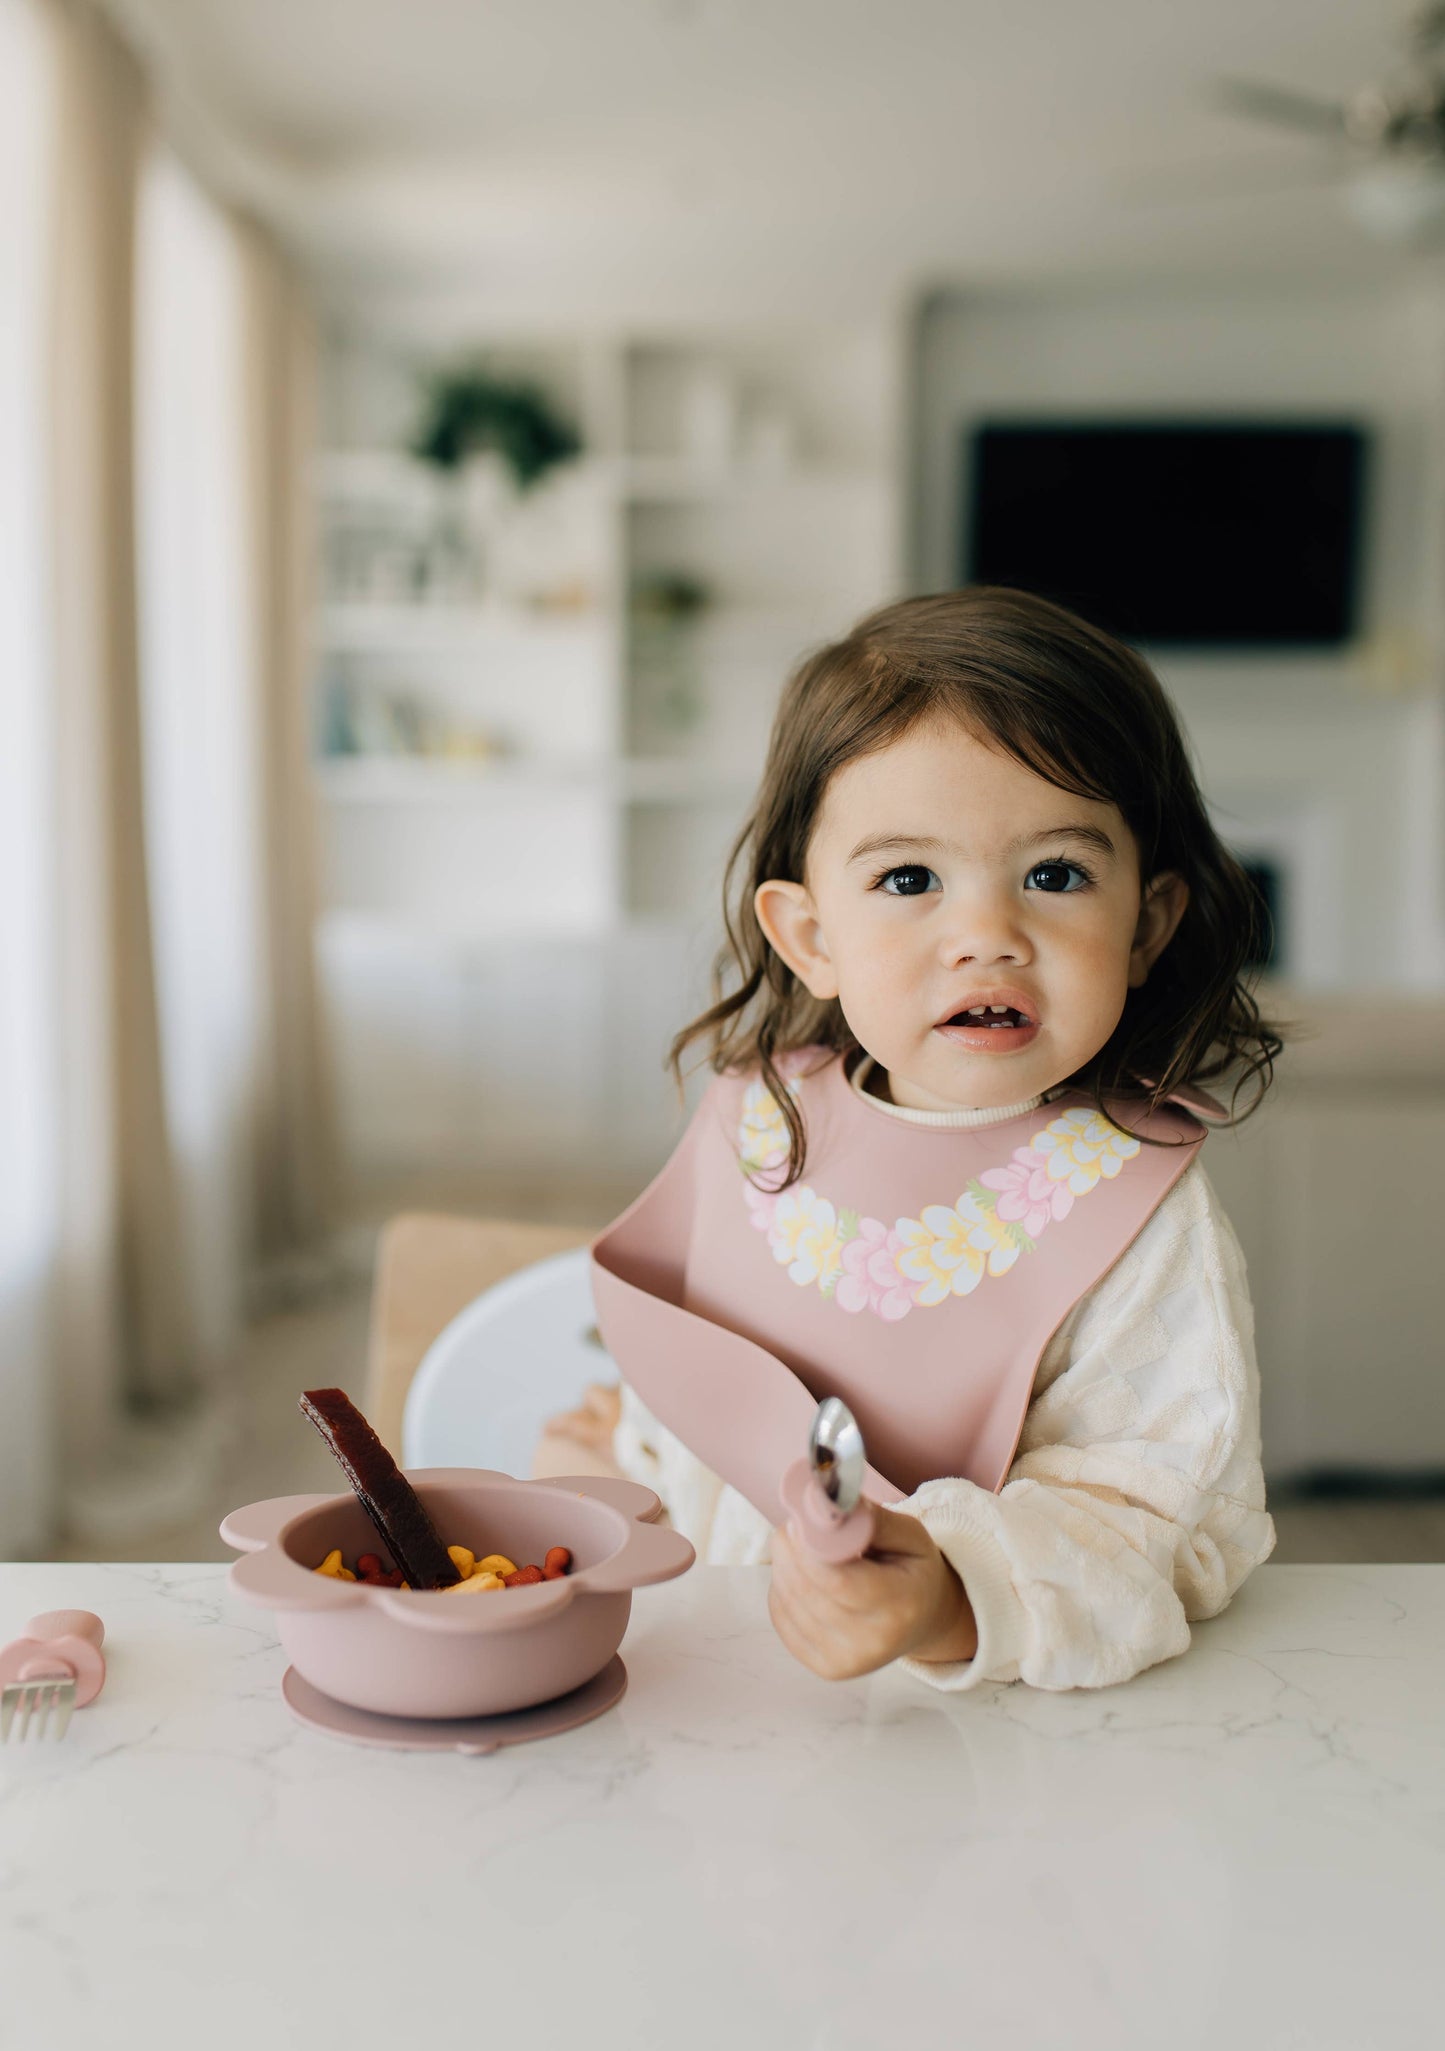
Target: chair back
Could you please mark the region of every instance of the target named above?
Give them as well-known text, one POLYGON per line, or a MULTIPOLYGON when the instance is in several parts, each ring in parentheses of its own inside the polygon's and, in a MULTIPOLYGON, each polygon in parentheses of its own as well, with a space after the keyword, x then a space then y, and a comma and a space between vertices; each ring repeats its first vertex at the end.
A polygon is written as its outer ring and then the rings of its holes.
POLYGON ((580 1403, 587 1382, 617 1379, 596 1330, 589 1275, 589 1254, 585 1244, 533 1263, 505 1277, 471 1301, 438 1336, 425 1353, 407 1394, 403 1425, 403 1464, 410 1468, 432 1466, 483 1466, 521 1477, 530 1476, 532 1456, 546 1418, 580 1403))

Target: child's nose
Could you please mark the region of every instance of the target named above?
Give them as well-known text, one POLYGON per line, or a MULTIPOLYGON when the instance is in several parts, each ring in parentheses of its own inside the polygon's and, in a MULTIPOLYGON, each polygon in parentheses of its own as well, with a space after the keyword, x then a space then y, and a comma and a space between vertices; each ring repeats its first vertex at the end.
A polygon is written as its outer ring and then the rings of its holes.
POLYGON ((1019 905, 1009 892, 984 890, 960 895, 955 901, 940 944, 947 966, 965 962, 984 963, 1003 961, 1022 963, 1031 959, 1032 952, 1019 905))

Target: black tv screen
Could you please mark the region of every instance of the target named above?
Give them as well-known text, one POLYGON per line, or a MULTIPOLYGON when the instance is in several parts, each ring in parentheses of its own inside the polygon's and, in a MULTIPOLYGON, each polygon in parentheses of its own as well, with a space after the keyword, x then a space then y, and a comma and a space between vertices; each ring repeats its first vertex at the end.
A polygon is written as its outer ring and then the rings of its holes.
POLYGON ((1340 644, 1355 634, 1365 438, 1358 426, 1328 422, 1269 423, 1096 421, 1085 424, 995 421, 969 429, 966 446, 962 581, 1019 586, 1056 600, 1126 639, 1157 645, 1299 647, 1340 644))

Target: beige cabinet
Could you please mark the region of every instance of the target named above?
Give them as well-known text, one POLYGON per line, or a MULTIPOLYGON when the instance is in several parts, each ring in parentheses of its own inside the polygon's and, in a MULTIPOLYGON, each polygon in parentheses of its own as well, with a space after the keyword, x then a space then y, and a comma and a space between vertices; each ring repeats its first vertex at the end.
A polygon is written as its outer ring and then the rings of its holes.
POLYGON ((1255 1308, 1266 1468, 1276 1478, 1326 1469, 1445 1469, 1445 1251, 1439 1183, 1445 1155, 1445 1008, 1391 997, 1387 1006, 1313 999, 1290 1008, 1308 1020, 1312 1037, 1287 1048, 1267 1106, 1235 1132, 1215 1132, 1207 1144, 1205 1163, 1244 1247, 1255 1308))

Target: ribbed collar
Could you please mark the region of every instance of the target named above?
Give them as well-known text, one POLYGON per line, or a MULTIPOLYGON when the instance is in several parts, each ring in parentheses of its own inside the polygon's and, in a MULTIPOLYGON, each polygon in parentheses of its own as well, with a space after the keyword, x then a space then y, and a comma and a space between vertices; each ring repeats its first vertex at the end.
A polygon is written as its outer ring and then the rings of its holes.
POLYGON ((938 1128, 973 1128, 993 1125, 1024 1115, 1058 1093, 1056 1090, 1038 1094, 1007 1107, 932 1111, 899 1106, 881 1099, 864 1088, 865 1080, 877 1065, 871 1056, 865 1055, 849 1076, 852 1088, 871 1106, 903 1122, 938 1128))

